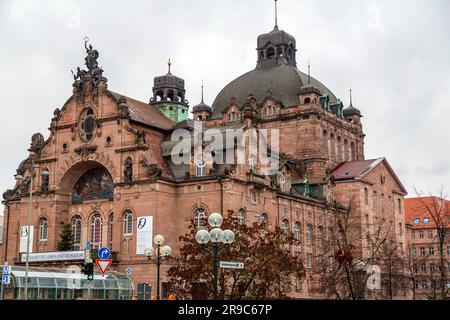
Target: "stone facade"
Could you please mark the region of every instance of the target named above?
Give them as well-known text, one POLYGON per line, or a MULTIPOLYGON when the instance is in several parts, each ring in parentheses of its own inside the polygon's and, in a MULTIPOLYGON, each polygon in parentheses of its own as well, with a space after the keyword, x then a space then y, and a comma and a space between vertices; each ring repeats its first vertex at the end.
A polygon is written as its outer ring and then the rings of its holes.
MULTIPOLYGON (((292 253, 303 257, 304 261, 317 256, 316 240, 318 229, 325 239, 334 227, 333 213, 347 205, 350 195, 355 198, 355 214, 363 220, 368 215, 370 220, 379 219, 399 228, 395 239, 404 247, 404 232, 403 198, 406 193, 385 159, 369 170, 363 179, 334 181, 333 175, 340 165, 364 161, 364 134, 359 111, 350 114, 328 89, 315 80, 306 81, 295 67, 295 43, 280 44, 290 55, 289 60, 270 54, 273 50, 260 42, 259 50, 267 53, 258 57, 258 68, 275 68, 267 71, 288 67, 284 72, 293 72, 297 83, 279 84, 279 91, 255 81, 255 92, 244 92, 249 97, 244 102, 231 96, 224 106, 217 102, 211 108, 202 102, 194 112, 194 119, 202 119, 203 126, 220 130, 228 128, 279 130, 280 138, 279 158, 280 166, 269 176, 261 174, 260 164, 224 165, 214 163, 214 155, 203 150, 205 165, 199 169, 197 159, 192 156, 187 164, 176 165, 171 157, 173 148, 170 138, 175 129, 187 129, 193 132, 194 121, 164 115, 160 106, 176 103, 179 112, 186 109, 184 81, 170 74, 155 79, 154 95, 149 104, 109 91, 106 78, 82 71, 74 78, 73 95, 61 108, 56 110, 51 121, 49 138, 44 142, 41 135, 34 136, 29 156, 16 172, 24 178, 4 194, 5 213, 4 257, 11 264, 22 264, 19 253, 20 229, 28 224, 29 187, 33 191, 32 222, 35 230, 32 252, 56 252, 63 224, 73 224, 77 248, 83 249, 88 240, 96 247, 107 246, 112 250, 114 261, 111 269, 122 272, 131 266, 134 284, 149 283, 155 287, 156 268, 142 255, 136 255, 136 230, 139 217, 154 216, 153 234, 162 234, 177 256, 180 248, 179 236, 184 234, 193 219, 216 212, 245 212, 245 223, 266 221, 269 226, 278 226, 285 220, 292 233, 298 225, 301 236, 297 245, 291 248, 292 253), (310 241, 305 236, 305 228, 312 228, 310 241), (263 96, 252 96, 260 89, 267 93, 263 96), (35 177, 31 187, 27 179, 32 173, 35 177), (368 190, 370 205, 364 198, 364 190, 368 190), (42 173, 43 168, 50 172, 48 180, 42 173), (284 86, 293 87, 294 93, 283 90, 284 86), (380 193, 385 196, 384 205, 380 205, 380 193), (37 167, 31 170, 31 159, 37 167), (288 95, 294 95, 294 100, 287 99, 288 95), (76 189, 83 179, 87 181, 76 189), (112 189, 107 188, 110 178, 112 189), (398 200, 401 210, 396 211, 398 200)), ((316 266, 313 260, 307 267, 308 277, 297 281, 289 295, 300 298, 317 297, 309 280, 316 266)), ((167 282, 166 270, 171 266, 162 267, 162 282, 167 282)), ((361 236, 366 231, 361 220, 361 236)), ((361 243, 361 255, 366 254, 361 243)), ((278 36, 277 32, 264 37, 278 36)))

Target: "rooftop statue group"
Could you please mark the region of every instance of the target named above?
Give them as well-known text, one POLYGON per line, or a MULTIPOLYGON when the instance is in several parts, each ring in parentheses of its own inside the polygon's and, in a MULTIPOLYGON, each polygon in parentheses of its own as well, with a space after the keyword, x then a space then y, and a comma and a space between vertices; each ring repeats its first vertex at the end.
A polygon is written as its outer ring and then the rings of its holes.
POLYGON ((97 59, 99 58, 99 52, 93 48, 91 44, 87 45, 89 40, 87 37, 84 39, 86 52, 85 64, 89 71, 82 70, 80 67, 77 67, 77 72, 71 71, 75 81, 75 85, 79 88, 81 87, 82 81, 86 75, 90 75, 95 86, 96 86, 103 75, 104 70, 99 67, 97 59))

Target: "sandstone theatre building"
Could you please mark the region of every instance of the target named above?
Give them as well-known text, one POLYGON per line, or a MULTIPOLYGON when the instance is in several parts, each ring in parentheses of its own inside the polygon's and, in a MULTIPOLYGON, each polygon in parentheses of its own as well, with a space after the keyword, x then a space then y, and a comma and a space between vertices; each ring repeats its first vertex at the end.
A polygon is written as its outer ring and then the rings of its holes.
MULTIPOLYGON (((86 45, 86 70, 79 69, 74 75, 73 93, 61 107, 56 109, 51 120, 49 137, 45 140, 42 134, 33 135, 28 157, 19 165, 16 174, 25 177, 3 194, 5 209, 2 256, 11 266, 24 266, 21 232, 28 226, 29 192, 33 191, 32 216, 33 235, 31 253, 56 252, 63 225, 71 223, 75 242, 74 251, 83 250, 88 240, 94 248, 110 247, 114 261, 110 269, 124 275, 130 266, 135 291, 145 283, 156 287, 156 267, 148 262, 138 238, 138 220, 143 217, 152 217, 152 235, 162 234, 176 255, 180 247, 179 239, 193 220, 201 229, 208 214, 233 210, 242 223, 260 222, 269 226, 279 226, 292 232, 298 241, 291 249, 293 254, 302 256, 308 276, 292 283, 290 295, 302 298, 315 297, 312 275, 323 244, 334 233, 332 214, 337 207, 344 209, 352 198, 355 215, 359 218, 361 239, 359 247, 362 256, 368 253, 365 237, 371 234, 375 220, 389 225, 393 231, 392 240, 406 249, 404 203, 405 189, 385 158, 365 160, 362 114, 352 103, 347 107, 321 82, 297 68, 297 48, 295 38, 277 27, 257 38, 257 67, 225 85, 210 107, 204 101, 190 109, 186 97, 184 80, 170 72, 154 79, 154 87, 146 103, 109 90, 108 82, 98 64, 99 52, 86 45), (193 131, 197 123, 223 132, 227 129, 278 129, 280 134, 279 166, 272 176, 261 175, 257 155, 247 151, 245 164, 223 165, 214 162, 214 156, 205 152, 200 159, 192 157, 189 163, 178 165, 172 162, 172 133, 179 128, 193 131), (32 158, 37 166, 30 172, 32 158), (41 174, 44 169, 51 174, 47 177, 41 174), (32 173, 35 177, 31 186, 29 177, 32 173)), ((74 261, 31 262, 31 267, 66 268, 74 261)), ((169 266, 163 266, 161 279, 164 297, 167 279, 165 272, 169 266)))

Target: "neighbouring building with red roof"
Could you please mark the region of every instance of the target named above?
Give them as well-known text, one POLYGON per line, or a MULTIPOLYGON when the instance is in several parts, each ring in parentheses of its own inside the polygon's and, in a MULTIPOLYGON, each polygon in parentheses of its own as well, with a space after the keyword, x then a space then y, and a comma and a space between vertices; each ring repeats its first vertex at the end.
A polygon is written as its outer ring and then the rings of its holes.
POLYGON ((405 199, 405 208, 409 242, 408 255, 409 271, 411 278, 411 287, 413 287, 417 299, 429 298, 434 299, 441 296, 441 284, 446 288, 450 288, 450 201, 442 199, 438 197, 425 197, 421 198, 411 198, 405 199), (446 233, 440 241, 439 230, 446 233), (440 279, 446 279, 446 283, 440 279))

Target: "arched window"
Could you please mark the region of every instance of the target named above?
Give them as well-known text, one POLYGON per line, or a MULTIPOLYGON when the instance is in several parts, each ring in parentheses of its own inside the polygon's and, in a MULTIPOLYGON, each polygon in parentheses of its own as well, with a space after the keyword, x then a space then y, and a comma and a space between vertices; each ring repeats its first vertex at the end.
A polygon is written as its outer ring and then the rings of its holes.
POLYGON ((237 217, 238 220, 240 225, 245 225, 246 223, 246 210, 242 208, 241 208, 238 213, 236 217, 237 217))
POLYGON ((353 141, 351 144, 351 161, 357 161, 356 150, 355 144, 353 141))
POLYGON ((283 174, 280 179, 280 186, 281 192, 287 192, 287 179, 285 174, 283 174))
POLYGON ((266 109, 266 115, 268 116, 272 116, 275 112, 275 108, 271 105, 269 105, 266 109))
POLYGON ((270 59, 274 58, 275 56, 275 48, 271 47, 269 47, 267 51, 267 58, 270 59))
POLYGON ((102 218, 100 214, 95 214, 91 219, 91 244, 94 249, 98 249, 101 248, 102 244, 102 218))
POLYGON ((344 155, 345 161, 350 161, 350 153, 349 148, 348 141, 346 138, 344 141, 344 155))
POLYGON ((74 246, 74 250, 81 250, 82 248, 82 243, 81 245, 82 239, 82 220, 80 216, 75 216, 72 220, 72 230, 74 246))
POLYGON ((108 240, 108 248, 112 250, 113 238, 113 226, 114 222, 113 218, 113 214, 110 214, 108 218, 108 232, 107 236, 108 240))
POLYGON ((301 242, 302 240, 302 234, 301 223, 297 221, 295 224, 294 231, 294 236, 295 240, 301 242))
POLYGON ((332 133, 330 136, 330 156, 335 156, 336 154, 336 146, 335 135, 332 133))
POLYGON ((309 224, 307 225, 306 234, 306 240, 308 246, 312 245, 313 232, 313 228, 311 224, 309 224))
POLYGON ((250 196, 252 203, 257 203, 257 194, 256 190, 252 189, 250 192, 250 196))
POLYGON ((337 157, 338 161, 344 161, 343 153, 342 148, 342 138, 340 137, 338 137, 337 142, 337 157))
POLYGON ((319 250, 320 248, 320 251, 323 247, 323 239, 324 231, 322 226, 320 226, 318 227, 317 236, 317 244, 319 250))
POLYGON ((310 104, 311 102, 311 98, 308 97, 304 99, 304 104, 310 104))
POLYGON ((263 229, 267 229, 268 225, 268 215, 266 213, 262 213, 260 218, 261 222, 261 226, 263 229))
POLYGON ((200 208, 199 210, 198 208, 194 214, 194 223, 197 228, 200 228, 205 226, 206 215, 206 211, 204 209, 200 208))
POLYGON ((200 155, 198 155, 196 159, 196 175, 197 177, 201 177, 205 176, 205 172, 206 164, 205 156, 202 154, 200 155))
POLYGON ((203 118, 200 114, 197 118, 197 121, 202 121, 203 119, 203 118))
POLYGON ((48 221, 46 218, 42 218, 39 223, 39 240, 42 241, 47 241, 48 237, 48 221))
POLYGON ((257 159, 256 155, 252 154, 251 154, 248 159, 249 168, 250 172, 256 173, 257 159))
POLYGON ((287 219, 283 219, 281 225, 281 229, 285 238, 287 238, 289 235, 289 221, 287 219))
POLYGON ((328 245, 329 249, 335 248, 334 247, 334 232, 332 227, 329 227, 328 230, 328 245))
POLYGON ((123 220, 123 234, 124 236, 128 236, 133 235, 133 214, 131 211, 127 211, 124 213, 123 220))
POLYGON ((327 156, 329 155, 328 146, 328 134, 326 130, 325 131, 324 129, 322 138, 323 148, 323 153, 327 156))

